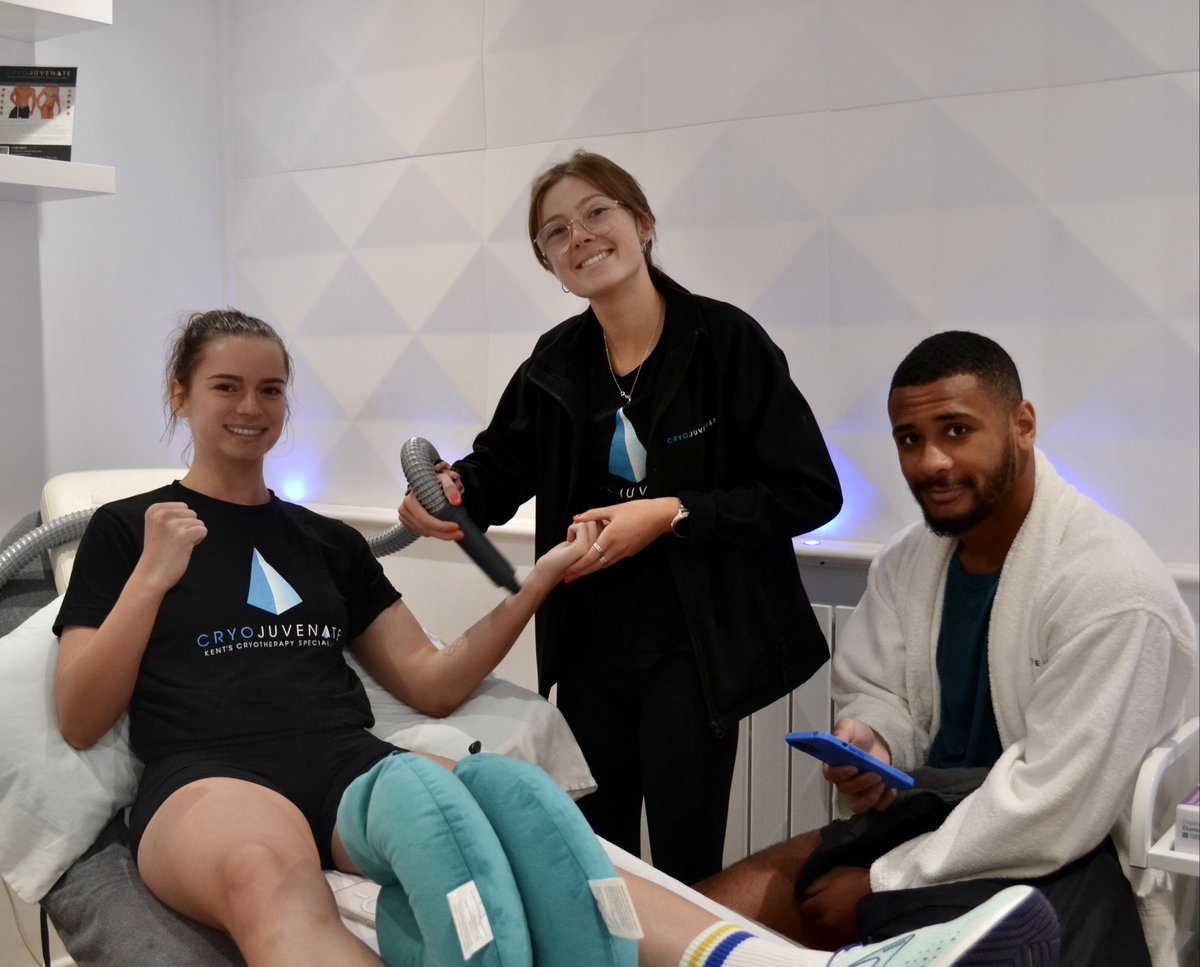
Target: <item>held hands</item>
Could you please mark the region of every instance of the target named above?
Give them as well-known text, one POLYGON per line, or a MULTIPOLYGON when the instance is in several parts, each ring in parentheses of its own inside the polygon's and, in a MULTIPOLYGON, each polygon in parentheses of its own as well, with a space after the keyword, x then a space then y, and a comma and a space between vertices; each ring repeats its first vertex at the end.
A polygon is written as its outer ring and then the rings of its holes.
POLYGON ((670 531, 671 522, 679 508, 679 500, 673 497, 634 500, 626 503, 591 509, 573 517, 576 524, 588 522, 599 524, 602 532, 596 542, 603 548, 602 553, 592 549, 566 571, 564 579, 568 583, 641 551, 656 538, 670 531))
MULTIPOLYGON (((826 780, 834 784, 852 812, 858 814, 871 810, 882 811, 890 807, 896 797, 896 790, 885 786, 881 777, 874 773, 860 771, 853 766, 834 766, 824 765, 822 771, 826 780)), ((835 725, 832 734, 890 765, 891 761, 890 749, 873 729, 865 723, 851 718, 842 718, 835 725)))
POLYGON ((155 589, 164 593, 177 584, 187 569, 193 549, 207 537, 207 528, 194 512, 183 502, 165 502, 154 504, 147 508, 145 515, 144 546, 135 571, 155 589))
POLYGON ((593 545, 599 538, 601 528, 599 524, 594 522, 573 523, 568 530, 567 539, 549 550, 536 561, 534 567, 535 572, 545 573, 555 584, 561 579, 571 566, 588 555, 595 556, 593 545))

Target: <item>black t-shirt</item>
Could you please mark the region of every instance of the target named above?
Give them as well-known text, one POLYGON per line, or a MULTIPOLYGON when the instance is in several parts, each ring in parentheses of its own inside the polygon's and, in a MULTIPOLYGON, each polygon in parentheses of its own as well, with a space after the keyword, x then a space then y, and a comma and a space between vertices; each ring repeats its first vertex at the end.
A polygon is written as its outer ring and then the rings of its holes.
POLYGON ((309 732, 336 726, 370 726, 374 721, 362 684, 343 658, 343 648, 399 597, 361 536, 347 525, 274 498, 264 505, 244 506, 208 498, 177 483, 100 507, 89 523, 74 564, 71 581, 54 628, 56 635, 67 625, 99 627, 115 603, 143 551, 145 509, 157 502, 180 501, 192 508, 207 527, 207 537, 195 548, 183 578, 163 598, 141 665, 130 706, 131 744, 143 760, 181 750, 279 734, 309 732))
MULTIPOLYGON (((582 619, 579 624, 582 637, 591 645, 590 659, 614 661, 633 668, 652 661, 661 655, 689 648, 686 623, 662 542, 679 539, 667 534, 637 553, 588 576, 574 586, 582 619)), ((649 497, 653 467, 647 464, 643 439, 648 439, 654 398, 659 386, 666 341, 662 339, 638 369, 616 380, 609 367, 601 338, 588 373, 590 407, 575 512, 649 497), (629 402, 618 393, 617 385, 633 397, 629 402)))

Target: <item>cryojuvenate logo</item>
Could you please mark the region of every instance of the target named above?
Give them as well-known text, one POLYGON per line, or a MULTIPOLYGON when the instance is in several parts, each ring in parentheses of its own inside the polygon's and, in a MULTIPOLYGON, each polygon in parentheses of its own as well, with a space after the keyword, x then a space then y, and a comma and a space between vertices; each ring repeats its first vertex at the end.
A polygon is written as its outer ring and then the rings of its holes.
MULTIPOLYGON (((251 624, 233 624, 196 635, 196 643, 206 657, 255 650, 301 647, 330 647, 338 645, 343 639, 344 628, 326 623, 292 619, 288 621, 273 621, 251 624)), ((247 604, 274 615, 280 615, 302 603, 301 597, 256 548, 251 559, 247 604)))
POLYGON ((704 423, 690 430, 668 436, 665 441, 667 445, 670 445, 692 439, 700 436, 706 432, 715 425, 717 418, 713 417, 704 423))
POLYGON ((343 636, 343 628, 326 624, 302 622, 290 622, 226 627, 200 633, 196 638, 196 643, 208 657, 238 651, 296 647, 328 647, 340 642, 343 636))
POLYGON ((265 560, 259 551, 255 548, 252 559, 247 603, 272 614, 278 615, 301 603, 301 598, 285 579, 265 560))

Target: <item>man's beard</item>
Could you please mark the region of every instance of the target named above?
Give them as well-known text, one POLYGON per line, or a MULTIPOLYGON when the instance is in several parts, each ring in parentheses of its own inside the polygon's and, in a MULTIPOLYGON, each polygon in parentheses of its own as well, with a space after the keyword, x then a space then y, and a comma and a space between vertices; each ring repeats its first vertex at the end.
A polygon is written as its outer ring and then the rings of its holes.
POLYGON ((956 517, 933 519, 920 497, 920 491, 927 486, 933 486, 932 481, 910 488, 922 511, 927 527, 938 537, 956 537, 966 533, 989 518, 1001 504, 1010 492, 1016 479, 1016 449, 1009 437, 996 469, 987 477, 982 490, 975 492, 974 504, 956 517))

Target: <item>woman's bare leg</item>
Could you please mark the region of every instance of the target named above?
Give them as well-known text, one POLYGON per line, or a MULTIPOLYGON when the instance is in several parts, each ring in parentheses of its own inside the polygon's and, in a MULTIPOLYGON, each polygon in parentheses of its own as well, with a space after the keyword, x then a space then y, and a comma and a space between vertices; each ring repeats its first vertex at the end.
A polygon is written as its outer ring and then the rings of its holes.
MULTIPOLYGON (((677 967, 689 945, 705 930, 719 922, 716 916, 682 896, 627 871, 618 871, 626 884, 645 935, 638 943, 639 967, 677 967)), ((777 938, 765 937, 772 944, 771 949, 778 952, 778 960, 769 961, 801 967, 825 967, 830 957, 828 952, 803 950, 777 938)))
MULTIPOLYGON (((337 870, 350 874, 361 875, 361 871, 357 868, 344 846, 337 828, 335 824, 332 836, 331 849, 331 855, 337 870)), ((403 754, 410 755, 417 755, 433 762, 453 773, 455 766, 455 760, 429 753, 409 751, 403 754)))
POLYGON ((328 967, 329 963, 352 967, 379 967, 381 960, 344 928, 323 872, 309 826, 295 805, 266 787, 236 779, 216 778, 195 781, 175 792, 152 817, 139 847, 138 868, 151 891, 165 904, 191 918, 230 933, 250 967, 328 967))

